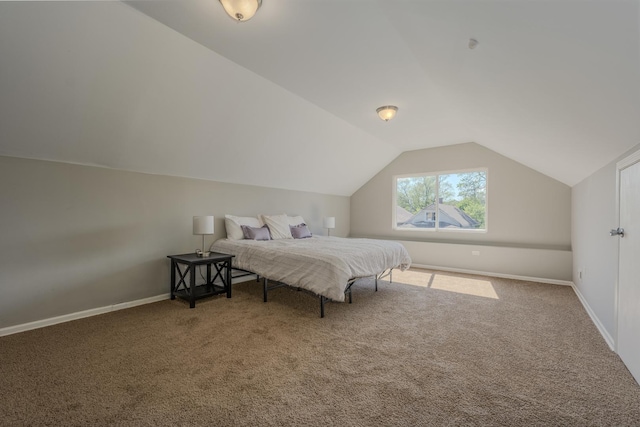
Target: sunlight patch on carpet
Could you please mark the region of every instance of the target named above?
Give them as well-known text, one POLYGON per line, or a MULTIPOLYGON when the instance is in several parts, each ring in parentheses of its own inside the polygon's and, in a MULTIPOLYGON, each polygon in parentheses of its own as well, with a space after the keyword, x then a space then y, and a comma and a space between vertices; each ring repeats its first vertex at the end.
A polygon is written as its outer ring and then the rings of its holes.
POLYGON ((497 299, 499 298, 491 282, 486 280, 446 276, 444 275, 435 274, 430 287, 435 289, 459 293, 469 295, 497 299))
POLYGON ((394 273, 394 280, 407 284, 451 292, 494 299, 499 299, 499 298, 490 280, 478 278, 462 277, 444 273, 414 268, 402 272, 394 273))

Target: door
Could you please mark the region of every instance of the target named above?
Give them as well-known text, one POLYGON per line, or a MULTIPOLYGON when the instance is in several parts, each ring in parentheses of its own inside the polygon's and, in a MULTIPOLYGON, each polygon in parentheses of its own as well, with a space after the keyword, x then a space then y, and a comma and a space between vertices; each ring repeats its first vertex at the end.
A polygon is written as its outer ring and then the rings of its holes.
POLYGON ((624 230, 624 234, 619 238, 619 261, 617 335, 617 352, 639 384, 640 382, 640 243, 640 161, 636 162, 619 170, 619 197, 620 227, 624 230))

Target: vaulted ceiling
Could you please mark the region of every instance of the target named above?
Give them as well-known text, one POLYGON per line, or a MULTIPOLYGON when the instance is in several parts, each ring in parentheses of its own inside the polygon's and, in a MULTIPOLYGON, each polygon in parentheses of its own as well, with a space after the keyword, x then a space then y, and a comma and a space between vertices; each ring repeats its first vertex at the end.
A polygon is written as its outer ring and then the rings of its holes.
POLYGON ((238 24, 228 17, 217 0, 153 1, 106 3, 87 2, 0 3, 0 126, 0 154, 92 164, 116 168, 349 196, 402 151, 469 142, 475 142, 572 186, 640 142, 640 10, 638 1, 428 0, 265 0, 253 20, 238 24), (375 115, 375 108, 389 103, 399 107, 397 118, 385 124, 375 115), (475 50, 468 47, 471 37, 479 42, 475 50))

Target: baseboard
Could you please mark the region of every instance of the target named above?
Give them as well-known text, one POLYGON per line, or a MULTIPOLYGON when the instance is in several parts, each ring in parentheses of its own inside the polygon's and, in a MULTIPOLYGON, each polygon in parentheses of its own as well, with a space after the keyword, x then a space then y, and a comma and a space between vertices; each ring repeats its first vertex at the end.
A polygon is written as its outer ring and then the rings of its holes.
POLYGON ((13 326, 7 327, 0 329, 0 336, 4 336, 31 330, 80 319, 129 308, 137 306, 156 302, 169 299, 170 294, 168 293, 133 301, 125 302, 107 306, 77 312, 55 317, 13 326))
MULTIPOLYGON (((51 318, 31 322, 23 324, 0 328, 0 337, 5 336, 62 323, 125 309, 165 300, 170 298, 170 293, 159 295, 138 300, 130 301, 68 314, 51 318)), ((237 278, 243 280, 232 280, 232 284, 250 280, 255 280, 256 276, 245 276, 247 277, 237 278)))
POLYGON ((585 310, 611 350, 615 352, 615 347, 614 340, 605 328, 595 313, 591 308, 575 284, 571 281, 566 281, 553 279, 529 277, 488 272, 443 267, 418 264, 412 264, 412 267, 460 273, 512 279, 567 286, 571 286, 585 310))
POLYGON ((572 282, 572 287, 586 311, 589 316, 611 350, 615 352, 615 342, 613 338, 604 327, 603 325, 582 294, 576 285, 572 282))
POLYGON ((572 286, 573 282, 569 281, 554 279, 523 276, 490 272, 484 271, 471 270, 428 265, 420 264, 412 264, 412 267, 452 272, 485 276, 503 278, 526 281, 551 284, 567 286, 572 286))
MULTIPOLYGON (((0 328, 0 337, 66 322, 138 306, 168 299, 171 295, 167 293, 147 298, 83 311, 8 327, 0 328)), ((614 342, 612 338, 588 304, 578 289, 573 282, 529 277, 470 270, 449 268, 418 264, 414 264, 412 267, 428 269, 454 272, 512 279, 571 286, 585 309, 595 325, 611 349, 614 350, 614 342)), ((255 279, 255 276, 246 276, 233 281, 234 284, 255 279)))

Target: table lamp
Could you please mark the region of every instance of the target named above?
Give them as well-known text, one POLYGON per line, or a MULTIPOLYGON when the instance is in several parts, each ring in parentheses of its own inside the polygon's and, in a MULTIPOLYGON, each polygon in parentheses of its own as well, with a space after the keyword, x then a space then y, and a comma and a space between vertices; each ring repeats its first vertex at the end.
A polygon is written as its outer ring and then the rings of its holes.
POLYGON ((330 229, 335 229, 335 217, 325 217, 323 221, 323 228, 326 228, 327 230, 327 235, 330 236, 330 229))
POLYGON ((193 216, 193 235, 202 235, 202 252, 195 251, 200 257, 209 256, 210 252, 205 250, 205 235, 210 235, 214 234, 214 216, 193 216))

